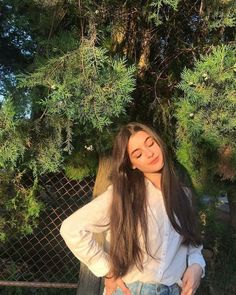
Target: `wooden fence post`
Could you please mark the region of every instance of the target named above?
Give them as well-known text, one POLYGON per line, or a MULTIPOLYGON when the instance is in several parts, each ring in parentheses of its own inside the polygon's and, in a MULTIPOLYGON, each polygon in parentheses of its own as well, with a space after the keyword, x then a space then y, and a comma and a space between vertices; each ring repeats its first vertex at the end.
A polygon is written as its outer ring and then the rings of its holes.
POLYGON ((103 281, 103 279, 95 276, 94 275, 87 267, 87 266, 82 263, 81 262, 80 268, 79 279, 79 283, 76 295, 102 295, 103 293, 104 286, 103 281))
MULTIPOLYGON (((82 262, 80 266, 79 280, 79 284, 76 295, 103 295, 104 285, 104 280, 93 275, 85 265, 82 262)), ((104 192, 107 188, 110 183, 109 177, 111 172, 111 156, 107 155, 104 155, 99 157, 99 166, 96 179, 95 184, 93 191, 93 196, 94 198, 104 192)), ((99 234, 94 234, 94 237, 100 245, 102 248, 104 244, 104 237, 103 232, 99 234)))

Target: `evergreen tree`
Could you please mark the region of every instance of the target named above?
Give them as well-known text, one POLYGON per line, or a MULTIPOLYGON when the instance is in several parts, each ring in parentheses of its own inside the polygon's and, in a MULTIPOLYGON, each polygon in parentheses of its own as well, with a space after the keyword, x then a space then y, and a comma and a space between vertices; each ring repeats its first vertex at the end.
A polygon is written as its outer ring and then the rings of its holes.
MULTIPOLYGON (((55 172, 64 167, 69 175, 79 179, 95 171, 98 157, 110 149, 114 128, 128 120, 137 120, 150 123, 157 128, 174 152, 174 130, 175 125, 173 99, 179 92, 177 86, 180 80, 180 74, 186 65, 192 67, 201 54, 208 53, 213 45, 232 43, 235 39, 235 1, 184 1, 178 0, 116 1, 33 0, 0 0, 0 70, 2 78, 0 89, 4 98, 1 102, 0 121, 1 154, 0 158, 2 191, 0 195, 1 204, 6 204, 6 189, 11 192, 12 199, 19 190, 18 202, 12 201, 12 209, 5 208, 4 212, 10 211, 12 219, 8 222, 5 213, 0 222, 1 229, 4 222, 16 230, 18 222, 17 207, 21 200, 27 196, 36 201, 24 206, 24 212, 38 212, 41 206, 37 201, 36 195, 39 175, 49 172, 55 172), (24 174, 30 172, 35 180, 31 191, 22 189, 24 174), (27 206, 31 204, 39 209, 30 211, 27 206)), ((34 223, 31 214, 29 218, 18 217, 27 227, 34 223)), ((5 237, 6 227, 1 237, 5 237)))
POLYGON ((215 195, 221 191, 227 191, 231 209, 232 223, 236 224, 235 216, 236 192, 236 85, 236 81, 235 77, 236 73, 236 46, 219 46, 214 48, 210 54, 202 56, 195 64, 194 70, 185 69, 182 75, 182 80, 179 86, 183 92, 183 96, 178 99, 176 113, 177 121, 177 138, 178 142, 177 155, 178 159, 190 174, 195 186, 201 194, 206 193, 215 195))

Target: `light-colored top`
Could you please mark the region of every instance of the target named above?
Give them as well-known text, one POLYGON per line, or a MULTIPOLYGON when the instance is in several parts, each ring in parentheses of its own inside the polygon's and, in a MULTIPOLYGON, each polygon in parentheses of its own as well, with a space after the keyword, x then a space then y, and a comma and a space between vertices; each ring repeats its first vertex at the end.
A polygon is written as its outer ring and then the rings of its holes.
MULTIPOLYGON (((143 270, 141 273, 135 265, 123 279, 125 283, 130 283, 135 281, 160 283, 169 286, 175 283, 179 283, 187 266, 197 263, 202 267, 204 274, 205 262, 201 252, 202 246, 196 247, 182 245, 182 237, 173 229, 166 212, 161 191, 156 188, 149 180, 146 181, 147 189, 147 206, 149 245, 149 250, 154 258, 144 253, 143 270)), ((105 192, 64 220, 62 224, 60 232, 66 243, 69 248, 78 259, 87 265, 90 270, 98 277, 106 275, 110 271, 109 262, 109 255, 108 257, 110 235, 109 226, 109 211, 112 199, 112 185, 105 192), (105 232, 105 250, 97 243, 92 234, 101 232, 105 232)), ((142 237, 140 236, 140 242, 144 249, 142 237)))

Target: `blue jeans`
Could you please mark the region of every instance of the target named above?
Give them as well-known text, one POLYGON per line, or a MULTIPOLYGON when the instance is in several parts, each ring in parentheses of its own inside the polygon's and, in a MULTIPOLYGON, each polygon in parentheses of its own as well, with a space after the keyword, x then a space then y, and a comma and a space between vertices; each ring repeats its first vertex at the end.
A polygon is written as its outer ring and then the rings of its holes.
MULTIPOLYGON (((168 286, 161 284, 147 283, 143 283, 138 281, 128 284, 127 285, 127 286, 130 290, 132 295, 179 295, 180 293, 180 289, 178 285, 176 284, 170 285, 172 286, 168 286)), ((122 289, 118 288, 115 293, 112 294, 117 295, 123 295, 122 289)))

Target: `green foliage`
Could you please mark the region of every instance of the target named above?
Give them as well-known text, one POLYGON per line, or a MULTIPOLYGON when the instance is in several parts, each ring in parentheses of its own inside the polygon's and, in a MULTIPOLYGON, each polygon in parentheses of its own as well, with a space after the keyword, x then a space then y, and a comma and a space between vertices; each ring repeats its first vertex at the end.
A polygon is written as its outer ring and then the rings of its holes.
POLYGON ((80 152, 80 157, 76 156, 74 160, 70 160, 66 168, 66 173, 72 178, 80 179, 89 175, 94 175, 97 162, 91 154, 86 154, 86 143, 92 144, 99 153, 99 138, 106 138, 105 130, 115 120, 126 113, 126 106, 131 100, 131 93, 134 89, 135 83, 134 74, 136 69, 132 66, 127 67, 125 59, 116 57, 112 58, 105 49, 95 46, 93 42, 84 39, 78 47, 73 34, 61 33, 48 42, 47 53, 43 58, 38 58, 31 67, 32 73, 27 75, 19 75, 18 79, 20 83, 18 91, 23 93, 23 98, 27 101, 29 110, 27 115, 22 117, 22 110, 18 106, 18 93, 13 99, 6 97, 1 105, 0 120, 1 127, 0 134, 0 168, 13 180, 9 183, 11 191, 4 180, 1 184, 0 202, 2 202, 6 211, 0 224, 1 232, 0 236, 2 241, 8 239, 7 228, 22 234, 31 233, 37 219, 41 206, 36 197, 36 185, 26 190, 21 182, 14 184, 17 174, 27 172, 32 174, 36 181, 40 175, 51 172, 56 172, 64 168, 65 158, 72 152, 75 144, 80 152), (1 226, 5 222, 6 226, 1 226))
MULTIPOLYGON (((14 169, 17 165, 32 171, 35 176, 49 172, 57 172, 63 165, 64 153, 71 153, 73 146, 73 135, 77 128, 80 134, 89 133, 92 129, 91 136, 95 131, 102 134, 105 127, 110 125, 114 119, 125 113, 125 107, 131 100, 130 94, 133 90, 135 84, 134 75, 135 67, 127 67, 124 59, 114 58, 109 57, 106 50, 96 46, 87 40, 83 41, 78 49, 67 52, 76 46, 73 37, 62 34, 56 37, 49 43, 49 48, 61 48, 59 52, 55 51, 46 64, 44 59, 34 64, 39 66, 32 74, 25 76, 19 76, 20 86, 25 93, 25 99, 31 102, 28 118, 19 118, 18 110, 16 99, 5 98, 1 108, 0 119, 2 127, 0 133, 1 145, 0 168, 14 169), (71 41, 67 48, 58 46, 64 43, 65 39, 71 41)), ((80 150, 84 148, 81 142, 80 150)))
MULTIPOLYGON (((72 153, 73 145, 73 135, 75 130, 79 130, 80 136, 84 133, 88 135, 91 133, 91 140, 89 144, 96 143, 97 139, 93 136, 95 131, 98 135, 103 133, 105 127, 110 125, 114 119, 125 113, 125 107, 131 100, 130 93, 133 91, 135 83, 134 76, 134 67, 126 67, 125 59, 113 58, 109 57, 106 50, 95 46, 91 41, 84 40, 78 49, 73 50, 60 56, 50 58, 47 63, 40 66, 31 75, 19 77, 20 82, 20 87, 26 88, 35 103, 33 116, 39 112, 43 115, 38 119, 33 122, 33 129, 35 132, 32 138, 32 146, 28 149, 34 153, 28 161, 28 167, 32 170, 35 175, 59 170, 62 166, 64 152, 72 153), (38 98, 38 93, 41 93, 41 99, 38 98), (78 129, 74 126, 80 126, 78 129)), ((84 149, 83 143, 81 143, 79 149, 84 149)))
POLYGON ((62 56, 62 55, 70 52, 77 49, 79 46, 80 40, 78 40, 78 35, 77 37, 76 31, 60 31, 54 36, 49 40, 44 40, 46 39, 39 40, 38 45, 45 49, 46 56, 43 56, 38 54, 36 57, 34 61, 34 67, 37 68, 39 67, 43 64, 48 62, 48 59, 57 56, 62 56))
POLYGON ((40 210, 42 206, 37 200, 36 198, 38 187, 36 179, 34 185, 26 189, 20 182, 20 179, 17 179, 16 172, 20 163, 24 162, 24 156, 29 146, 29 135, 28 126, 26 126, 22 119, 16 119, 16 109, 13 104, 13 102, 10 98, 6 98, 1 105, 0 116, 0 122, 1 126, 0 133, 0 203, 1 210, 0 223, 0 243, 5 242, 8 238, 18 234, 22 234, 32 233, 33 229, 36 225, 40 210))
MULTIPOLYGON (((236 47, 222 46, 213 49, 211 54, 202 57, 195 64, 194 70, 189 70, 185 69, 182 74, 182 80, 178 87, 184 92, 184 97, 180 98, 176 105, 176 116, 178 121, 177 134, 178 145, 177 156, 180 162, 184 165, 199 187, 206 185, 211 190, 214 186, 214 175, 221 172, 218 171, 219 160, 221 156, 221 152, 223 148, 230 147, 232 161, 234 158, 236 147, 236 92, 235 67, 236 47)), ((236 169, 234 160, 231 164, 233 164, 232 168, 236 169)))
POLYGON ((1 142, 0 149, 0 168, 12 171, 17 168, 21 167, 24 169, 29 169, 33 171, 34 175, 38 175, 47 172, 54 172, 58 170, 62 163, 62 154, 59 149, 61 144, 61 127, 56 120, 52 123, 49 119, 39 123, 37 120, 34 124, 28 119, 17 119, 17 115, 12 100, 7 98, 3 103, 0 112, 0 123, 2 127, 0 131, 0 138, 1 142))
POLYGON ((38 174, 42 174, 50 172, 55 172, 59 171, 60 168, 62 168, 62 153, 60 150, 60 146, 56 145, 53 141, 53 138, 48 138, 43 144, 39 143, 36 148, 38 149, 35 154, 35 157, 32 157, 30 161, 27 163, 29 168, 33 173, 36 177, 38 174))
POLYGON ((154 0, 156 1, 151 1, 150 5, 149 3, 150 10, 148 14, 148 18, 150 21, 154 21, 155 25, 157 26, 161 24, 162 24, 162 18, 160 12, 161 9, 163 5, 167 5, 174 9, 175 11, 177 8, 177 6, 180 1, 181 0, 154 0))
MULTIPOLYGON (((83 135, 87 136, 86 140, 89 141, 89 145, 93 144, 98 152, 100 147, 96 144, 100 135, 104 134, 104 128, 110 125, 117 118, 124 114, 126 105, 131 101, 130 93, 133 91, 135 83, 134 77, 135 67, 127 67, 124 59, 114 58, 110 57, 105 49, 97 47, 90 41, 84 40, 78 49, 73 50, 60 56, 50 58, 47 63, 40 66, 30 75, 19 77, 20 83, 20 87, 26 89, 34 102, 34 112, 31 114, 36 117, 38 112, 41 116, 32 122, 32 129, 35 131, 31 139, 31 145, 29 149, 32 155, 28 159, 28 167, 33 171, 34 175, 57 171, 63 166, 63 161, 64 153, 71 153, 73 149, 73 141, 76 133, 80 138, 83 135), (98 137, 93 137, 95 132, 98 137), (42 95, 38 99, 38 93, 42 95)), ((78 147, 79 151, 85 149, 86 141, 81 139, 78 147)))
POLYGON ((114 59, 109 57, 106 50, 102 48, 96 47, 86 39, 78 49, 73 51, 58 58, 52 58, 49 62, 21 81, 21 87, 34 88, 32 87, 41 86, 45 87, 48 94, 45 98, 41 100, 41 105, 46 108, 47 115, 52 115, 65 116, 67 119, 74 120, 83 125, 89 124, 93 128, 97 129, 100 131, 106 126, 111 124, 113 118, 119 116, 124 110, 124 105, 131 101, 130 93, 133 91, 135 83, 133 76, 135 71, 134 67, 127 68, 124 59, 114 59))
POLYGON ((25 151, 25 142, 27 133, 25 134, 21 128, 21 123, 19 120, 15 120, 15 109, 13 105, 11 98, 4 100, 1 106, 0 113, 0 143, 1 141, 0 150, 0 169, 7 168, 12 167, 10 168, 16 167, 17 161, 20 157, 22 157, 25 151))
MULTIPOLYGON (((35 177, 45 173, 66 169, 71 176, 79 178, 94 171, 93 164, 85 156, 87 146, 92 146, 96 155, 111 148, 113 135, 119 125, 130 120, 138 120, 154 125, 174 151, 174 141, 175 119, 173 119, 173 99, 178 93, 176 86, 179 82, 181 73, 186 65, 191 67, 199 55, 210 51, 213 45, 235 41, 235 33, 232 28, 235 24, 235 1, 212 0, 206 1, 154 0, 144 2, 115 0, 97 1, 88 0, 80 1, 42 0, 1 0, 0 5, 1 14, 0 23, 0 74, 4 76, 4 92, 4 100, 0 113, 0 168, 12 177, 12 182, 19 173, 30 172, 35 177), (143 64, 143 70, 139 72, 126 64, 143 64), (78 151, 80 160, 73 165, 73 157, 78 151), (21 88, 17 87, 16 74, 21 82, 21 88), (64 162, 71 153, 69 163, 64 162)), ((194 177, 196 182, 214 187, 214 172, 217 168, 216 160, 221 156, 217 149, 224 149, 234 135, 235 116, 232 105, 235 105, 235 81, 232 82, 234 62, 222 55, 208 60, 206 66, 183 77, 187 82, 181 86, 184 96, 178 108, 178 115, 181 122, 178 128, 178 137, 181 147, 178 151, 178 156, 194 177), (220 64, 225 70, 219 71, 220 64)), ((229 161, 235 168, 236 154, 231 143, 229 161)), ((228 56, 235 51, 227 47, 224 52, 228 56)), ((17 196, 24 200, 24 193, 17 196)))
POLYGON ((208 25, 211 30, 214 29, 225 27, 235 27, 236 25, 236 2, 233 0, 211 0, 206 2, 206 14, 205 18, 208 23, 208 25))
POLYGON ((39 0, 41 1, 37 0, 33 0, 36 4, 47 7, 55 6, 62 3, 62 0, 39 0))
POLYGON ((95 175, 97 167, 97 159, 96 155, 93 151, 89 150, 92 147, 89 148, 88 146, 87 150, 83 151, 77 152, 72 153, 68 159, 67 159, 65 167, 65 173, 68 178, 76 180, 81 180, 86 177, 88 176, 95 175))
POLYGON ((0 243, 4 242, 6 239, 6 233, 4 232, 5 220, 4 218, 0 216, 0 243))
POLYGON ((38 183, 36 178, 34 184, 30 187, 25 187, 20 183, 20 179, 14 178, 13 174, 9 175, 11 174, 2 171, 0 175, 0 184, 1 182, 0 191, 1 217, 0 220, 0 241, 4 242, 10 237, 32 233, 33 229, 37 224, 37 220, 39 216, 40 211, 43 207, 42 203, 37 200, 37 195, 39 188, 38 183))
POLYGON ((219 205, 216 198, 215 201, 212 197, 212 203, 202 206, 200 214, 203 220, 202 233, 204 237, 204 248, 212 251, 212 256, 208 261, 208 269, 206 273, 205 283, 212 288, 214 294, 226 294, 225 292, 230 292, 234 293, 235 289, 236 267, 236 235, 235 228, 231 227, 228 223, 220 220, 220 211, 217 209, 219 205), (219 274, 219 269, 223 270, 219 274))

